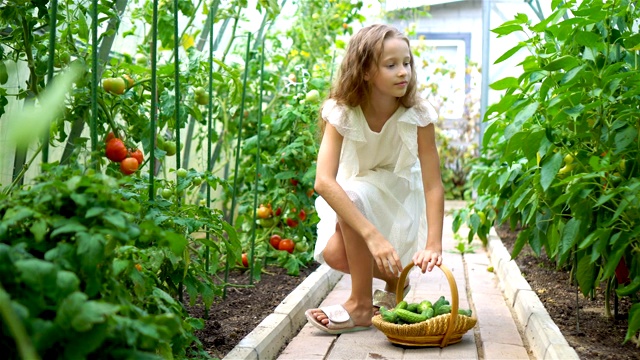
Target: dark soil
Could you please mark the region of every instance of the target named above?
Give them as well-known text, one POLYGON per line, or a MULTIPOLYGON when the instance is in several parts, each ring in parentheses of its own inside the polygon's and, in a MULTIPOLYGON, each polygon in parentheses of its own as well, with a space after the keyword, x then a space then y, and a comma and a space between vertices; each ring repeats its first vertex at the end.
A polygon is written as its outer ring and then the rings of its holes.
MULTIPOLYGON (((243 285, 239 287, 228 287, 225 300, 220 299, 214 303, 209 312, 209 317, 205 322, 204 329, 197 331, 196 335, 203 345, 204 350, 208 352, 213 358, 223 358, 228 353, 265 318, 270 315, 285 297, 290 293, 310 274, 318 268, 319 264, 314 262, 305 268, 300 268, 300 276, 289 276, 284 268, 271 266, 264 269, 259 282, 254 282, 254 286, 249 286, 249 270, 236 270, 230 271, 228 283, 243 285)), ((201 303, 192 307, 186 306, 191 317, 205 318, 204 309, 201 303)))
MULTIPOLYGON (((555 263, 547 260, 544 253, 539 257, 526 245, 515 260, 524 276, 538 296, 553 320, 558 326, 569 344, 574 348, 581 359, 640 359, 640 349, 630 342, 623 345, 628 323, 628 312, 631 305, 628 298, 618 299, 618 316, 614 319, 605 317, 605 287, 597 288, 593 299, 585 297, 579 291, 576 285, 572 285, 569 279, 569 272, 556 270, 555 263)), ((510 231, 509 226, 500 226, 495 229, 508 251, 511 252, 517 236, 517 231, 510 231)), ((611 301, 612 315, 613 313, 613 297, 611 301)))

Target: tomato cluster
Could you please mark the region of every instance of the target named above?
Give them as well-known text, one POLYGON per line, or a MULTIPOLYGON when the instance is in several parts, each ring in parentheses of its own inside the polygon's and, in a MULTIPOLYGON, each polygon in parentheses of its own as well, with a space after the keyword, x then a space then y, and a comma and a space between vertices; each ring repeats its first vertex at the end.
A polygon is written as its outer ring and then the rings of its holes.
POLYGON ((273 234, 270 238, 270 242, 271 246, 278 250, 282 251, 286 251, 290 253, 293 253, 295 246, 295 242, 294 244, 293 240, 287 238, 283 239, 282 238, 281 236, 277 234, 273 234))
POLYGON ((129 150, 122 139, 117 138, 113 132, 110 132, 105 139, 106 144, 105 149, 105 156, 111 161, 120 163, 120 169, 123 174, 128 175, 135 173, 144 160, 144 156, 141 149, 129 150))

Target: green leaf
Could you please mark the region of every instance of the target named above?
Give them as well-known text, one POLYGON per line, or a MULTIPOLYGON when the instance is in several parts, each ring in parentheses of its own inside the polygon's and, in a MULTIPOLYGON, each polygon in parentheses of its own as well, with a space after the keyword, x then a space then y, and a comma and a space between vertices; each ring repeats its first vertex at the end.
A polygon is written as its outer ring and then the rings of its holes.
POLYGON ((523 123, 534 115, 537 110, 540 104, 536 101, 528 105, 518 112, 514 119, 514 123, 522 124, 523 123))
POLYGON ((188 243, 187 239, 183 236, 176 233, 170 232, 166 232, 164 238, 165 241, 167 242, 170 249, 173 253, 177 255, 181 255, 186 247, 188 243))
POLYGON ((604 41, 601 36, 592 32, 584 31, 581 30, 576 32, 574 39, 577 44, 588 47, 596 46, 604 41))
POLYGON ((517 88, 519 84, 517 79, 514 77, 507 77, 493 83, 489 85, 493 90, 504 90, 510 88, 517 88))
POLYGON ((556 177, 557 174, 563 163, 563 155, 559 152, 553 154, 550 158, 543 159, 541 172, 540 183, 544 191, 546 191, 556 177))
POLYGON ((629 316, 627 332, 625 338, 624 342, 626 343, 628 341, 637 334, 640 329, 640 303, 636 303, 631 306, 629 312, 629 316))
POLYGON ((630 241, 628 234, 618 233, 620 234, 619 239, 611 249, 608 254, 602 277, 606 279, 613 276, 620 260, 626 251, 630 241))
POLYGON ((54 288, 56 283, 56 266, 48 261, 32 258, 30 259, 22 259, 15 262, 14 265, 18 271, 21 279, 26 285, 38 292, 54 288))
POLYGON ((579 65, 580 61, 573 56, 569 55, 564 55, 550 62, 550 63, 543 67, 544 70, 550 71, 563 70, 567 71, 579 65))
POLYGON ((58 289, 58 296, 61 298, 66 298, 70 294, 79 290, 80 281, 76 274, 70 271, 65 270, 61 270, 57 272, 56 285, 58 289))
POLYGON ((120 308, 120 306, 104 302, 95 301, 91 300, 83 303, 74 317, 71 322, 72 328, 77 331, 82 332, 90 330, 94 325, 105 322, 108 317, 118 312, 120 308))
MULTIPOLYGON (((561 259, 566 259, 570 253, 570 251, 574 246, 577 242, 579 233, 580 233, 581 221, 575 218, 571 218, 565 225, 562 231, 559 255, 561 259)), ((565 262, 561 260, 560 264, 565 262)))
POLYGON ((583 254, 578 262, 576 271, 573 273, 575 274, 581 291, 585 297, 589 294, 594 287, 594 283, 596 275, 596 267, 590 260, 589 256, 583 254))
POLYGON ((37 219, 30 228, 30 232, 34 235, 34 241, 39 242, 43 241, 46 235, 48 229, 47 222, 43 219, 37 219))
POLYGON ((57 236, 58 235, 68 233, 74 233, 83 232, 87 230, 87 228, 76 220, 68 220, 63 222, 65 224, 55 229, 51 234, 51 238, 53 238, 57 236))
POLYGON ((55 317, 55 323, 63 329, 68 330, 72 327, 71 323, 84 302, 88 299, 87 295, 78 291, 73 293, 68 296, 61 302, 55 317))
POLYGON ((627 126, 621 131, 616 133, 615 137, 616 147, 615 153, 618 154, 626 150, 628 146, 637 142, 638 138, 638 132, 636 128, 632 126, 627 126))
POLYGON ((531 228, 526 228, 519 232, 513 249, 511 253, 511 259, 512 259, 516 258, 523 248, 528 242, 528 240, 531 234, 531 228))
POLYGON ((523 29, 521 25, 514 24, 502 25, 490 31, 499 35, 498 37, 504 36, 512 33, 518 31, 523 31, 523 29))
POLYGON ((521 42, 519 44, 512 48, 508 50, 495 61, 494 64, 497 64, 502 62, 508 59, 516 53, 522 48, 527 45, 525 44, 527 43, 521 42))

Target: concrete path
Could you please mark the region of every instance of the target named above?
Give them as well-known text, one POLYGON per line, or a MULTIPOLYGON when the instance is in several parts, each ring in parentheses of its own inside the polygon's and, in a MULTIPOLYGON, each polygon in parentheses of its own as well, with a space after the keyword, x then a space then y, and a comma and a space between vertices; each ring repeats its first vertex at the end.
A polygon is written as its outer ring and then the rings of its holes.
MULTIPOLYGON (((280 360, 367 359, 558 359, 566 360, 579 359, 574 350, 570 347, 513 261, 497 236, 493 234, 486 249, 478 239, 471 244, 473 251, 461 253, 455 249, 459 242, 466 244, 466 240, 455 236, 452 231, 452 216, 446 215, 443 240, 444 254, 444 263, 451 271, 456 282, 459 298, 459 308, 472 309, 479 322, 464 335, 461 342, 444 347, 404 348, 391 344, 382 332, 373 327, 369 330, 335 336, 327 334, 310 325, 304 316, 304 311, 309 308, 342 303, 348 298, 350 290, 350 276, 340 274, 322 265, 282 302, 280 306, 230 352, 224 359, 276 359, 280 360)), ((436 269, 430 273, 411 272, 408 277, 412 287, 405 299, 410 302, 428 299, 434 301, 441 295, 451 300, 450 286, 442 271, 436 269)), ((461 202, 447 202, 447 211, 460 206, 461 202)), ((375 280, 374 288, 382 288, 385 283, 375 280)), ((466 236, 466 229, 461 229, 460 235, 466 236)))

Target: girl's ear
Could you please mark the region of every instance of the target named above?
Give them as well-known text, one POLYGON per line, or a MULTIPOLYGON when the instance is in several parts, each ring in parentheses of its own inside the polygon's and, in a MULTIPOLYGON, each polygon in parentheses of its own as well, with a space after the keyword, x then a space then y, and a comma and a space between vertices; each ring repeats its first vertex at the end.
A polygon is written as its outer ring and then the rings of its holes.
POLYGON ((370 77, 369 72, 365 72, 364 75, 364 79, 365 81, 369 81, 370 79, 370 77))

